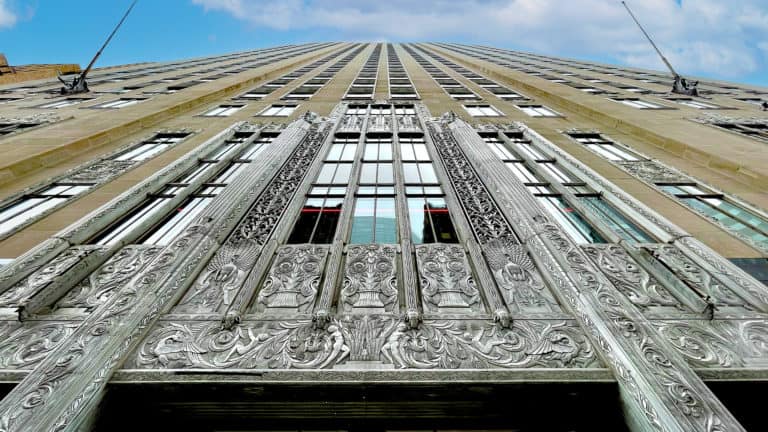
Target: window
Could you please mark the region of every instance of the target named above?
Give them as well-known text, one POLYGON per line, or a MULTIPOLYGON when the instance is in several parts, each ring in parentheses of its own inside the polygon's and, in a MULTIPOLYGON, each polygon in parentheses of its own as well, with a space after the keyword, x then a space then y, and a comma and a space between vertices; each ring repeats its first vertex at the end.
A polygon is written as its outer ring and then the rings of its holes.
POLYGON ((13 102, 24 99, 23 97, 0 97, 0 104, 8 103, 13 102))
POLYGON ((672 184, 659 183, 655 184, 666 192, 673 195, 686 205, 717 221, 731 231, 743 235, 768 249, 768 219, 737 204, 726 199, 723 195, 707 189, 695 183, 672 184))
POLYGON ((351 163, 324 163, 318 176, 316 182, 317 184, 332 185, 347 185, 349 182, 351 173, 352 165, 351 163))
POLYGON ((634 108, 641 109, 667 109, 668 107, 658 104, 634 98, 612 98, 612 100, 634 108))
POLYGON ((145 98, 122 98, 117 100, 111 101, 93 106, 90 108, 103 109, 119 109, 138 104, 148 99, 145 98))
POLYGON ((273 104, 273 105, 256 115, 259 116, 270 117, 287 117, 291 115, 295 112, 299 105, 293 104, 273 104))
POLYGON ((58 109, 67 107, 79 104, 86 101, 92 100, 94 98, 65 98, 67 99, 58 100, 54 102, 50 102, 37 106, 37 108, 48 109, 58 109))
POLYGON ((226 117, 230 116, 243 108, 246 105, 221 105, 208 111, 202 115, 206 117, 226 117))
POLYGON ((358 197, 352 220, 352 229, 350 239, 350 244, 369 244, 373 243, 386 244, 393 244, 398 242, 397 237, 397 227, 395 205, 395 201, 394 197, 358 197))
POLYGON ((393 168, 392 163, 363 163, 360 176, 360 184, 394 184, 393 168))
POLYGON ((635 161, 644 160, 644 158, 634 153, 627 148, 619 145, 605 138, 599 134, 583 134, 575 133, 569 135, 575 140, 606 159, 613 161, 635 161))
POLYGON ((334 140, 325 161, 337 161, 350 162, 354 161, 359 139, 356 135, 348 138, 337 136, 334 140))
POLYGON ((40 125, 42 123, 22 123, 18 122, 10 123, 0 122, 0 136, 7 135, 14 133, 23 131, 40 125))
POLYGON ((15 229, 76 196, 82 194, 90 189, 95 185, 92 183, 54 183, 39 191, 31 194, 26 195, 19 199, 12 202, 0 210, 0 234, 5 234, 15 229))
POLYGON ((473 117, 498 117, 504 115, 497 109, 489 105, 464 105, 464 109, 473 117))
POLYGON ((560 114, 547 107, 540 105, 518 105, 517 107, 522 111, 528 115, 532 117, 561 117, 560 114))
POLYGON ((403 116, 408 115, 412 116, 417 114, 413 105, 395 105, 395 114, 398 116, 403 116))
POLYGON ((305 243, 322 244, 331 244, 336 231, 343 204, 346 188, 313 188, 296 222, 295 227, 288 240, 288 244, 301 244, 305 243))
POLYGON ((655 240, 620 213, 613 207, 607 203, 600 197, 592 196, 588 197, 584 197, 580 200, 588 206, 600 220, 604 223, 614 232, 624 239, 631 242, 646 243, 653 243, 655 240))
MULTIPOLYGON (((714 126, 747 136, 755 139, 768 140, 768 121, 752 120, 753 121, 741 122, 717 122, 713 123, 714 126)), ((2 132, 2 125, 0 125, 0 135, 2 132)))
POLYGON ((161 153, 176 144, 182 141, 191 134, 187 133, 161 133, 156 135, 152 138, 141 143, 127 150, 122 153, 112 157, 113 160, 124 161, 142 161, 147 160, 161 153))
POLYGON ((368 161, 389 161, 393 160, 392 138, 390 136, 386 137, 374 138, 367 137, 364 151, 363 160, 368 161))
POLYGON ((690 98, 673 98, 671 99, 666 99, 673 102, 690 107, 698 109, 724 109, 721 106, 701 101, 690 98))
POLYGON ((458 238, 454 226, 450 217, 446 201, 443 197, 434 197, 426 196, 424 197, 409 197, 407 201, 409 219, 411 231, 411 238, 414 244, 437 243, 458 243, 458 238))
POLYGON ((423 136, 415 136, 411 137, 401 134, 399 137, 401 156, 402 160, 407 162, 414 161, 431 161, 431 158, 428 152, 423 136))

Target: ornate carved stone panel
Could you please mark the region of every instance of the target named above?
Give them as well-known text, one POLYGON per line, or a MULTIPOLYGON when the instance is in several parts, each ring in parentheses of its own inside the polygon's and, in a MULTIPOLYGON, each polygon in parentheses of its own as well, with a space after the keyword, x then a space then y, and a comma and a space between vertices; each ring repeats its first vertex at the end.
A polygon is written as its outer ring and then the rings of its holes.
POLYGON ((618 290, 622 292, 634 305, 645 311, 653 308, 664 307, 671 307, 676 309, 683 310, 683 305, 661 284, 633 260, 621 246, 609 244, 582 245, 582 248, 599 269, 605 274, 618 290))
POLYGON ((25 300, 44 290, 74 266, 98 250, 92 247, 73 247, 60 254, 39 270, 33 273, 29 276, 16 284, 0 296, 0 307, 17 307, 25 300))
POLYGON ((91 274, 77 285, 56 304, 57 308, 81 308, 94 309, 107 301, 116 289, 128 282, 131 278, 145 267, 160 251, 160 247, 133 245, 124 248, 117 253, 96 271, 91 274))
POLYGON ((416 246, 417 269, 419 274, 423 306, 425 310, 432 313, 445 312, 480 312, 484 310, 480 295, 475 285, 465 252, 460 245, 434 244, 416 246))
POLYGON ((308 312, 312 310, 324 269, 329 247, 312 245, 288 245, 278 249, 276 256, 266 280, 258 295, 257 302, 257 310, 261 312, 266 310, 273 311, 308 312))
POLYGON ((689 181, 685 176, 655 161, 648 160, 642 161, 620 161, 615 163, 619 165, 632 175, 650 183, 668 182, 672 183, 679 182, 685 182, 689 181))
POLYGON ((649 245, 644 247, 657 259, 662 263, 683 282, 704 298, 710 298, 717 305, 724 305, 751 309, 751 306, 722 283, 707 272, 683 254, 677 247, 670 245, 649 245))
POLYGON ((111 159, 101 161, 91 165, 83 167, 67 177, 64 181, 75 182, 104 183, 124 173, 136 165, 136 161, 120 161, 111 159))
POLYGON ((19 370, 31 369, 40 362, 66 338, 70 336, 81 323, 76 321, 68 322, 38 322, 18 323, 14 325, 8 324, 4 326, 0 325, 0 369, 19 370))
POLYGON ((224 313, 233 300, 258 258, 266 241, 269 239, 323 144, 328 128, 328 124, 320 130, 317 125, 313 125, 309 133, 297 146, 295 150, 229 237, 225 243, 211 260, 193 285, 174 309, 172 313, 224 313))
POLYGON ((497 284, 500 288, 505 301, 513 311, 534 313, 549 312, 561 312, 560 306, 539 275, 524 246, 499 240, 493 240, 483 247, 484 254, 497 284))
POLYGON ((143 369, 320 369, 340 366, 348 360, 402 369, 459 369, 520 368, 588 368, 603 367, 590 343, 574 321, 517 321, 510 330, 484 321, 426 321, 416 329, 410 329, 403 323, 391 317, 365 316, 344 316, 324 328, 318 328, 308 321, 269 321, 245 322, 231 330, 223 330, 216 322, 163 322, 154 330, 124 367, 143 369))
POLYGON ((768 366, 768 320, 735 320, 731 321, 717 320, 660 320, 652 322, 656 328, 686 359, 695 368, 729 368, 762 367, 768 366))
POLYGON ((348 247, 347 256, 344 272, 344 283, 339 304, 341 310, 345 312, 357 313, 396 312, 398 308, 397 267, 396 263, 397 253, 397 245, 357 245, 348 247))

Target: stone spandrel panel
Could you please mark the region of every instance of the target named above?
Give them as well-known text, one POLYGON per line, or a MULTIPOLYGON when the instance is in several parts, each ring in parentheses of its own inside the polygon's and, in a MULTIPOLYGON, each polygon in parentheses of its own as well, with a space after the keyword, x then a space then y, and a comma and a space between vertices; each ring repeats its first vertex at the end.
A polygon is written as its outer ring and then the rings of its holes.
POLYGON ((462 246, 445 244, 416 245, 416 254, 417 270, 419 277, 422 302, 425 312, 433 314, 448 313, 480 313, 485 311, 482 299, 476 286, 466 254, 462 246))
POLYGON ((344 269, 344 278, 343 287, 340 294, 339 309, 345 313, 395 313, 399 310, 398 299, 398 288, 397 267, 398 245, 377 245, 353 245, 348 247, 344 269))
POLYGON ((645 313, 654 313, 678 315, 686 310, 682 303, 676 298, 658 281, 645 270, 619 245, 605 244, 594 244, 592 245, 583 245, 582 249, 602 272, 614 285, 624 295, 637 307, 645 313))
POLYGON ((656 320, 652 322, 654 326, 678 351, 689 363, 693 368, 763 368, 768 367, 768 320, 747 319, 743 320, 656 320))
POLYGON ((21 323, 5 321, 0 323, 0 370, 30 370, 47 357, 49 353, 58 347, 66 338, 70 336, 81 323, 80 321, 64 321, 56 322, 38 321, 21 323))
POLYGON ((495 281, 499 287, 506 303, 515 313, 558 313, 562 312, 560 305, 542 279, 524 246, 510 242, 499 240, 489 242, 481 248, 488 263, 495 281))
POLYGON ((410 329, 402 322, 392 317, 380 316, 346 316, 333 321, 325 328, 316 327, 309 321, 246 321, 230 330, 222 329, 218 322, 161 322, 130 357, 123 369, 350 369, 357 362, 364 362, 365 369, 503 369, 526 368, 604 368, 582 331, 574 321, 556 320, 516 321, 509 329, 481 320, 427 320, 415 329, 410 329))
POLYGON ((255 312, 279 313, 283 312, 292 313, 306 313, 311 312, 317 296, 320 283, 324 270, 329 250, 327 246, 305 245, 287 245, 279 248, 265 282, 258 294, 255 312))
POLYGON ((112 294, 146 266, 160 251, 161 247, 151 246, 132 245, 123 248, 98 269, 74 287, 56 304, 56 308, 78 308, 93 309, 105 303, 110 298, 112 294))
POLYGON ((754 310, 753 306, 747 301, 736 294, 723 283, 714 277, 681 252, 677 247, 670 245, 647 245, 643 248, 648 250, 652 256, 665 266, 672 273, 685 284, 705 300, 709 300, 716 306, 726 306, 741 309, 754 310))

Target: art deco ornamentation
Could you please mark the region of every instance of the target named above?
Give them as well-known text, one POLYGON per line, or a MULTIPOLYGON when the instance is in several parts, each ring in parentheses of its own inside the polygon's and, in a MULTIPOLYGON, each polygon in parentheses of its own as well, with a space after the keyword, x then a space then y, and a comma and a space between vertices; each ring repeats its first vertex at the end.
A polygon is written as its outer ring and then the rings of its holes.
POLYGON ((22 327, 0 332, 0 369, 22 370, 31 368, 40 362, 80 325, 79 321, 72 322, 41 322, 25 323, 22 327))
POLYGON ((581 247, 595 264, 624 295, 636 306, 644 310, 650 307, 663 306, 673 307, 682 310, 683 306, 668 290, 636 263, 626 252, 623 248, 617 245, 586 245, 581 247))
POLYGON ((510 330, 482 321, 428 321, 418 328, 409 330, 406 324, 384 317, 358 316, 334 321, 326 328, 318 328, 307 321, 283 322, 245 322, 231 330, 222 330, 217 323, 207 322, 164 323, 152 332, 126 367, 146 369, 322 369, 341 365, 345 360, 379 362, 401 369, 574 368, 601 367, 595 352, 579 328, 568 321, 520 321, 510 330))
POLYGON ((461 191, 457 196, 480 243, 484 244, 492 240, 499 239, 515 242, 515 235, 480 179, 459 147, 452 135, 438 130, 431 122, 428 126, 438 152, 442 159, 448 175, 456 190, 461 191))
POLYGON ((262 248, 257 247, 233 247, 229 245, 224 245, 211 260, 205 270, 184 297, 174 309, 174 313, 189 313, 222 312, 228 307, 248 274, 250 267, 262 248))
POLYGON ((693 367, 702 368, 712 367, 721 368, 742 367, 741 357, 734 349, 739 347, 741 340, 736 330, 731 327, 729 323, 720 321, 676 321, 651 321, 657 330, 684 356, 693 367))
POLYGON ((343 116, 339 125, 339 129, 345 132, 360 132, 362 129, 364 116, 359 116, 353 115, 351 116, 343 116))
POLYGON ((396 265, 397 247, 389 245, 377 245, 359 246, 348 247, 347 258, 344 273, 344 286, 341 292, 340 306, 344 312, 352 312, 356 310, 386 312, 397 312, 397 300, 398 296, 397 283, 397 269, 396 265))
POLYGON ((278 249, 274 262, 262 289, 259 293, 257 302, 259 312, 267 309, 300 312, 310 312, 316 297, 328 253, 328 248, 324 246, 300 245, 298 246, 284 246, 278 249))
POLYGON ((668 268, 683 282, 690 287, 705 299, 710 299, 717 305, 726 305, 746 308, 751 310, 751 306, 722 283, 696 264, 682 253, 679 249, 671 245, 650 245, 644 247, 651 252, 651 254, 668 268))
POLYGON ((483 309, 479 294, 472 276, 465 252, 461 246, 440 244, 416 246, 416 257, 424 308, 430 312, 449 311, 459 311, 463 309, 467 311, 482 311, 483 309))
POLYGON ((495 280, 501 290, 506 302, 513 310, 529 312, 557 312, 561 311, 557 301, 544 283, 524 247, 520 245, 499 240, 495 240, 488 243, 483 250, 495 280))
POLYGON ((23 280, 4 293, 0 298, 0 307, 18 307, 19 303, 37 293, 53 282, 57 278, 62 275, 73 266, 91 254, 95 252, 95 248, 83 247, 73 247, 60 254, 46 265, 23 280))
POLYGON ((425 323, 417 329, 410 329, 402 322, 390 333, 381 349, 383 359, 397 368, 444 369, 529 368, 533 367, 554 368, 599 367, 599 361, 587 339, 578 327, 567 322, 529 321, 516 321, 510 330, 492 324, 469 321, 435 321, 425 323))
POLYGON ((398 126, 398 130, 402 132, 421 132, 422 130, 420 123, 417 117, 413 116, 406 115, 402 116, 397 116, 398 126))
POLYGON ((65 179, 65 181, 77 182, 104 183, 124 173, 133 167, 138 162, 132 161, 104 160, 79 169, 65 179))
POLYGON ((642 180, 651 183, 682 183, 689 181, 684 175, 657 162, 650 160, 644 161, 620 161, 614 162, 626 170, 630 174, 637 177, 642 180))
POLYGON ((149 247, 132 245, 124 248, 117 253, 100 268, 74 287, 69 293, 60 300, 56 306, 60 308, 81 308, 94 309, 107 301, 116 289, 128 282, 131 278, 145 267, 160 251, 160 247, 149 247))
POLYGON ((215 369, 321 369, 330 367, 345 361, 351 353, 340 323, 334 321, 326 328, 318 328, 309 321, 273 322, 244 323, 229 330, 222 330, 219 323, 206 322, 200 323, 164 323, 150 334, 139 350, 132 367, 158 369, 183 369, 192 368, 215 369))

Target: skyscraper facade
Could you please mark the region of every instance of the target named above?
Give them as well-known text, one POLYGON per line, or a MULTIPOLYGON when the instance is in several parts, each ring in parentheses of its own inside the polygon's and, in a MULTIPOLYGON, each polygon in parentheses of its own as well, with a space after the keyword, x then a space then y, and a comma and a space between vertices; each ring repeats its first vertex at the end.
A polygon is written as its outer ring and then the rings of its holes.
POLYGON ((0 88, 0 431, 161 430, 220 431, 310 430, 721 431, 761 430, 765 425, 757 396, 768 379, 768 286, 768 116, 762 109, 768 89, 702 80, 699 97, 670 94, 671 79, 661 73, 479 46, 442 43, 312 43, 159 64, 143 64, 93 71, 88 94, 60 96, 56 82, 38 81, 0 88))

